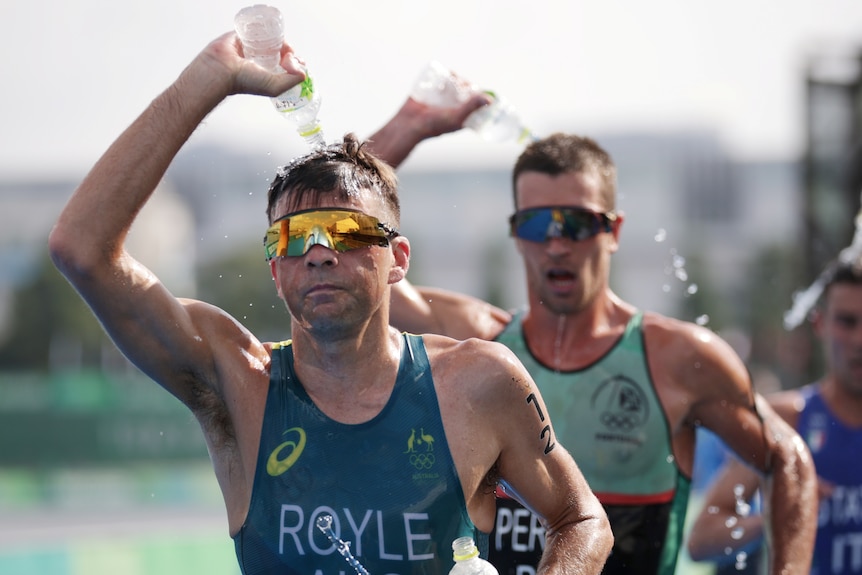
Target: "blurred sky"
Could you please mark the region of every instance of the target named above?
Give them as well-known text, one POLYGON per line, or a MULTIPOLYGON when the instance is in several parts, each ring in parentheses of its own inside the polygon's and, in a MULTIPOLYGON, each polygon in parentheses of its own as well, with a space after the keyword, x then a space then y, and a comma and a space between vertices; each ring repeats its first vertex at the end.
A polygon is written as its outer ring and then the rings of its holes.
MULTIPOLYGON (((272 1, 285 15, 287 39, 306 60, 324 99, 320 117, 329 140, 351 131, 367 137, 398 108, 423 63, 435 58, 470 79, 507 97, 538 134, 560 129, 593 134, 607 131, 699 129, 714 130, 735 158, 761 159, 797 157, 803 150, 804 71, 809 56, 828 49, 854 53, 862 44, 862 0, 620 0, 490 1, 468 0, 307 0, 303 2, 272 1)), ((0 179, 82 176, 107 146, 212 38, 231 28, 234 14, 249 2, 221 0, 76 0, 49 0, 41 2, 12 1, 2 3, 2 92, 0 98, 0 179)), ((216 142, 276 156, 280 162, 305 150, 289 123, 279 119, 264 97, 234 96, 217 109, 193 138, 195 143, 216 142)), ((475 134, 457 134, 422 146, 407 166, 482 164, 508 167, 517 150, 498 145, 477 146, 475 134)))

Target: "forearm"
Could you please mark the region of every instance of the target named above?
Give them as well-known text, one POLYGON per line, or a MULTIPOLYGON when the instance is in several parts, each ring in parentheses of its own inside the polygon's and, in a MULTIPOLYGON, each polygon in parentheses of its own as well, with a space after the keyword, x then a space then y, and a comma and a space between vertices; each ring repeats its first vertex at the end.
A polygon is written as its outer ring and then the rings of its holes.
POLYGON ((379 130, 369 138, 369 147, 379 157, 395 168, 399 167, 416 146, 424 140, 460 130, 468 116, 478 108, 491 102, 486 94, 476 93, 463 103, 454 108, 434 107, 408 98, 395 115, 379 130))
POLYGON ((558 530, 547 530, 546 535, 546 545, 536 575, 546 575, 597 574, 601 573, 613 545, 613 536, 606 516, 603 511, 600 515, 587 517, 558 530))
POLYGON ((778 575, 809 573, 817 524, 817 514, 818 502, 815 470, 810 455, 800 437, 796 436, 792 440, 792 445, 786 448, 776 462, 773 472, 767 482, 766 497, 768 502, 767 537, 770 544, 770 573, 778 575))
POLYGON ((427 137, 417 122, 416 104, 408 100, 399 110, 394 117, 369 138, 369 146, 374 154, 394 168, 398 168, 418 144, 427 137))
POLYGON ((759 514, 750 515, 742 517, 723 510, 715 513, 707 513, 699 518, 692 527, 688 542, 688 550, 692 559, 696 561, 716 560, 727 556, 727 549, 737 551, 762 538, 763 534, 763 517, 759 514))

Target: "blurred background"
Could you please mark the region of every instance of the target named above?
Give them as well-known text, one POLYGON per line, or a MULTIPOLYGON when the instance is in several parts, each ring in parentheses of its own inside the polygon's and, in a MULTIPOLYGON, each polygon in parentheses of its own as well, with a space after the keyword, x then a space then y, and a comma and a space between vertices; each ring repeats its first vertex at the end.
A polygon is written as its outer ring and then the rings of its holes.
MULTIPOLYGON (((806 325, 787 331, 781 322, 793 299, 852 238, 862 185, 862 3, 852 0, 604 1, 550 1, 523 5, 475 0, 345 2, 280 3, 288 40, 307 62, 323 101, 320 117, 329 141, 351 131, 368 137, 401 105, 421 67, 432 58, 507 98, 537 135, 566 130, 592 136, 614 156, 619 170, 620 207, 626 214, 621 250, 615 257, 612 282, 620 296, 642 307, 706 325, 731 341, 760 380, 788 389, 809 381, 819 373, 819 356, 806 325)), ((46 241, 52 223, 81 178, 111 142, 211 39, 232 27, 233 16, 246 3, 220 0, 152 0, 147 3, 51 0, 39 4, 18 2, 0 5, 3 32, 0 138, 0 574, 238 573, 221 500, 197 424, 181 405, 127 363, 47 258, 46 241)), ((266 190, 277 166, 305 152, 304 143, 263 97, 234 96, 212 113, 180 154, 134 228, 130 247, 176 294, 213 301, 240 319, 264 340, 289 337, 288 315, 275 295, 261 251, 266 190)), ((512 209, 509 170, 521 149, 515 143, 489 143, 468 130, 422 144, 401 168, 403 231, 413 241, 412 281, 464 291, 510 308, 524 304, 523 277, 504 222, 512 209)), ((704 570, 684 562, 680 572, 704 570)))

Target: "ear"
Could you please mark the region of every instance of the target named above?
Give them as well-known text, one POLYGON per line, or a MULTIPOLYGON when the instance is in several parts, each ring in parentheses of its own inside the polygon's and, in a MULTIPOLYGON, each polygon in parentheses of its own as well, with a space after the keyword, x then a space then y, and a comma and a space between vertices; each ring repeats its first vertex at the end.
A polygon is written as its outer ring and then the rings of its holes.
POLYGON ((406 277, 409 268, 410 250, 410 244, 408 239, 402 236, 398 236, 390 240, 390 246, 393 256, 393 264, 389 272, 388 284, 392 284, 397 283, 406 277))
POLYGON ((812 328, 814 333, 818 338, 823 337, 824 327, 824 322, 822 310, 816 307, 809 312, 809 321, 811 322, 812 328))
POLYGON ((625 219, 625 215, 621 212, 617 212, 617 218, 610 224, 611 228, 610 233, 613 239, 611 243, 611 253, 616 252, 619 248, 619 243, 620 231, 622 226, 625 219))
POLYGON ((274 280, 279 298, 283 300, 283 296, 278 278, 278 274, 276 266, 277 258, 273 258, 268 262, 269 264, 272 279, 274 280))

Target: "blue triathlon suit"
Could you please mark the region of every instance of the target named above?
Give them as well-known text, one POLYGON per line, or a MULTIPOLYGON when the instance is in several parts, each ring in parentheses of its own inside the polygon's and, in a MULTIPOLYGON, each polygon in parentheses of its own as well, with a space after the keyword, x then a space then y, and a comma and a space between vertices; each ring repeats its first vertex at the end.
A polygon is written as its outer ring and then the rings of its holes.
MULTIPOLYGON (((523 335, 521 311, 497 338, 517 355, 534 379, 543 397, 560 444, 570 451, 583 474, 607 512, 615 539, 613 550, 603 570, 604 574, 672 575, 683 538, 683 527, 691 480, 681 472, 673 456, 671 432, 649 371, 643 339, 641 311, 635 314, 626 326, 624 334, 604 356, 585 368, 567 372, 555 371, 540 363, 529 350, 523 335)), ((490 559, 502 575, 528 575, 534 573, 544 547, 544 533, 537 519, 513 499, 501 497, 490 542, 490 559)))
POLYGON ((850 428, 836 419, 825 403, 816 384, 811 384, 800 389, 805 402, 797 422, 797 429, 811 451, 818 476, 834 485, 834 489, 830 497, 819 500, 818 527, 811 573, 815 575, 841 575, 862 574, 862 428, 850 428))
POLYGON ((315 523, 319 517, 331 515, 334 535, 350 543, 349 551, 372 575, 442 575, 453 566, 451 543, 460 536, 472 536, 482 550, 487 552, 487 535, 478 531, 469 518, 462 489, 447 442, 423 338, 405 334, 401 362, 392 394, 382 411, 368 422, 349 426, 329 418, 313 403, 294 372, 292 342, 277 343, 272 353, 271 374, 248 518, 234 539, 237 558, 243 574, 344 575, 355 571, 315 523))

